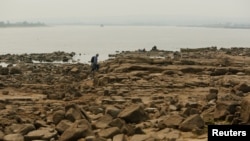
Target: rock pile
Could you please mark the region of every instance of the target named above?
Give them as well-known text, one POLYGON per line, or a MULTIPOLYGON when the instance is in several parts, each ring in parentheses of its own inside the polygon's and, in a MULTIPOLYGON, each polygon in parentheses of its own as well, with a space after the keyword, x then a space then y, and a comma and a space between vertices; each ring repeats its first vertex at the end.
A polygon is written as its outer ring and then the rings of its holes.
POLYGON ((151 140, 168 141, 184 141, 195 140, 203 141, 207 140, 207 126, 211 124, 249 124, 250 118, 250 86, 249 82, 250 66, 250 57, 239 55, 232 56, 223 50, 218 50, 212 46, 212 49, 182 50, 185 52, 176 52, 157 50, 138 52, 125 52, 117 54, 115 58, 105 61, 100 64, 100 70, 95 74, 93 79, 90 74, 90 65, 80 63, 72 64, 68 63, 62 64, 33 63, 21 62, 5 67, 0 67, 0 140, 7 141, 33 141, 37 140, 50 141, 134 141, 147 141, 151 140))

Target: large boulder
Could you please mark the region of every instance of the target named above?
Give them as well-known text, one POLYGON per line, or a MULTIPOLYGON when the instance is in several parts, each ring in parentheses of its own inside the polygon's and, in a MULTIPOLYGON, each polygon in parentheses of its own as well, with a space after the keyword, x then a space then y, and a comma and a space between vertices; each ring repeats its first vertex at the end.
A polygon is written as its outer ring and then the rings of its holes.
POLYGON ((217 120, 223 120, 225 119, 227 115, 232 114, 234 114, 236 110, 236 107, 239 106, 239 103, 238 103, 234 101, 218 101, 215 108, 214 115, 214 119, 217 120))
POLYGON ((71 121, 67 120, 61 120, 56 126, 56 130, 61 134, 67 129, 73 125, 73 123, 71 121))
POLYGON ((19 134, 7 134, 9 135, 5 135, 3 138, 3 141, 25 141, 23 135, 19 134))
POLYGON ((177 129, 182 121, 185 119, 179 115, 172 115, 168 117, 163 120, 164 125, 169 128, 176 128, 177 129))
POLYGON ((10 74, 22 74, 22 70, 18 67, 11 67, 9 71, 10 74))
POLYGON ((241 84, 235 86, 234 89, 238 91, 240 91, 244 93, 246 93, 250 92, 250 86, 249 85, 245 83, 241 83, 241 84))
POLYGON ((102 129, 99 133, 98 131, 98 135, 101 137, 108 138, 113 138, 115 135, 120 134, 120 131, 118 127, 109 127, 111 128, 102 129))
POLYGON ((77 120, 84 119, 90 120, 89 118, 83 109, 81 109, 78 105, 74 104, 70 104, 65 107, 66 112, 65 114, 65 118, 73 122, 77 120))
POLYGON ((0 75, 8 75, 9 73, 9 68, 5 67, 0 67, 0 75))
POLYGON ((144 121, 148 119, 148 115, 145 112, 142 106, 141 105, 133 104, 127 107, 122 111, 118 114, 118 117, 124 119, 126 122, 131 123, 138 123, 142 121, 144 121))
POLYGON ((49 140, 56 139, 58 135, 56 130, 55 130, 52 128, 41 128, 37 130, 34 130, 30 132, 26 135, 24 136, 25 140, 25 141, 38 140, 49 140))
POLYGON ((95 128, 100 129, 109 127, 109 123, 111 123, 113 119, 110 115, 107 114, 107 115, 102 116, 101 118, 96 121, 93 125, 95 128))
POLYGON ((63 132, 64 133, 60 136, 59 141, 75 141, 81 138, 83 138, 87 136, 92 134, 92 131, 90 123, 85 119, 80 119, 82 120, 76 120, 73 124, 72 126, 71 126, 63 132))
POLYGON ((179 125, 179 129, 182 131, 186 132, 191 131, 194 129, 195 129, 199 128, 197 129, 203 128, 205 124, 203 120, 199 114, 194 114, 196 115, 192 115, 187 118, 179 125))
POLYGON ((59 110, 53 113, 53 118, 52 116, 54 124, 56 125, 62 120, 65 118, 65 111, 63 110, 59 110))
POLYGON ((16 134, 20 134, 24 135, 33 130, 35 130, 35 126, 32 124, 12 124, 12 125, 5 128, 5 131, 8 132, 16 134))
POLYGON ((219 99, 218 98, 218 89, 212 88, 209 90, 209 94, 206 95, 206 100, 209 101, 214 99, 215 100, 219 99))

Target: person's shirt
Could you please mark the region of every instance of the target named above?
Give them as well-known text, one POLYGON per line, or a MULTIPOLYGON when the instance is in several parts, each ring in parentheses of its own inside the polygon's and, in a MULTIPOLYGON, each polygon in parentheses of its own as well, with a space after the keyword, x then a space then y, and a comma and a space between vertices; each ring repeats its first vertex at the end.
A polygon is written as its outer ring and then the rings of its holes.
POLYGON ((96 64, 98 63, 98 57, 96 56, 94 56, 94 60, 93 63, 96 64))

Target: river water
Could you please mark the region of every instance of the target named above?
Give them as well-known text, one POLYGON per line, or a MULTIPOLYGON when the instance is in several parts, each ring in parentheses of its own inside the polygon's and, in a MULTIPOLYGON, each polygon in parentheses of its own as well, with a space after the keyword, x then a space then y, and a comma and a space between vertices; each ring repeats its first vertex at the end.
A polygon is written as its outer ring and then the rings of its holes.
POLYGON ((108 59, 108 55, 111 54, 122 51, 134 51, 140 49, 150 50, 155 44, 159 50, 163 50, 178 51, 182 48, 196 48, 216 46, 219 48, 224 47, 224 48, 237 47, 250 47, 250 29, 237 29, 215 28, 191 27, 163 26, 85 26, 59 26, 38 27, 22 28, 0 28, 0 54, 4 54, 8 53, 12 54, 35 53, 50 53, 56 51, 75 52, 77 60, 84 63, 88 62, 92 56, 99 52, 99 60, 102 61, 108 59))

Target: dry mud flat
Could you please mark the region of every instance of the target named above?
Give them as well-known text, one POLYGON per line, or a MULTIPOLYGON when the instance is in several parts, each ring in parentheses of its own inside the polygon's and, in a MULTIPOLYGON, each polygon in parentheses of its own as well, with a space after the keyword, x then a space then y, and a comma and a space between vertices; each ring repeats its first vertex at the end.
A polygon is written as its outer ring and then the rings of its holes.
MULTIPOLYGON (((218 49, 214 47, 195 49, 183 49, 179 52, 164 51, 160 50, 125 52, 118 54, 112 59, 100 63, 100 69, 93 77, 90 73, 90 65, 78 63, 65 63, 61 64, 53 63, 39 63, 25 62, 13 59, 11 55, 7 55, 13 64, 6 67, 0 67, 0 140, 9 141, 101 141, 171 141, 207 141, 207 126, 211 124, 249 124, 250 118, 250 83, 249 79, 250 73, 250 52, 248 48, 218 49)), ((1 61, 6 60, 5 56, 1 56, 1 61)))

